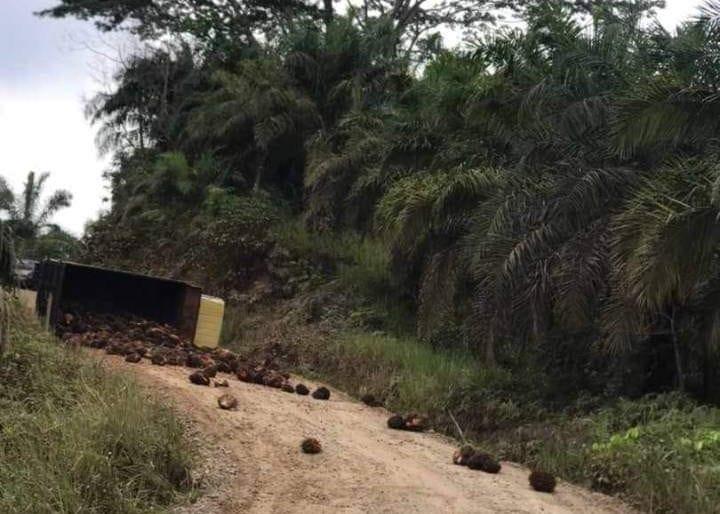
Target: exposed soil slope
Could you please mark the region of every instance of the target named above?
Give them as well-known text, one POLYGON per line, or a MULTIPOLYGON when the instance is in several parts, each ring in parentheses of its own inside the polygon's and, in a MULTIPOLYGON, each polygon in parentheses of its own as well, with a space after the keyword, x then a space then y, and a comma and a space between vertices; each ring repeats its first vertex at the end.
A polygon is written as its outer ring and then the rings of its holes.
POLYGON ((534 492, 528 485, 528 470, 505 461, 500 474, 492 475, 451 464, 454 442, 439 435, 393 431, 386 428, 387 410, 368 407, 334 390, 329 401, 321 401, 231 379, 229 389, 194 386, 187 379, 187 369, 125 363, 121 358, 102 355, 101 359, 113 368, 132 373, 156 395, 171 402, 188 421, 205 449, 203 468, 210 471, 208 492, 197 504, 181 508, 181 512, 226 513, 384 512, 525 513, 624 513, 632 511, 615 500, 562 482, 553 495, 534 492), (315 437, 323 444, 323 453, 305 456, 298 447, 305 437, 315 437), (240 400, 236 411, 219 410, 216 398, 228 391, 240 400))

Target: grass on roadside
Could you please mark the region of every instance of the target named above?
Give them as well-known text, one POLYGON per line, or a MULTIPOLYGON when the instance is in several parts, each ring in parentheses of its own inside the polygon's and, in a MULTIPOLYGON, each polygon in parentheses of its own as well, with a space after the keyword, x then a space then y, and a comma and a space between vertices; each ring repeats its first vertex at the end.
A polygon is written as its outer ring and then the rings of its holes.
POLYGON ((169 409, 148 398, 129 378, 108 372, 86 358, 78 351, 60 345, 40 329, 35 322, 15 311, 12 325, 10 351, 0 358, 0 513, 134 513, 149 512, 170 504, 191 489, 190 471, 192 450, 184 438, 182 426, 169 409))

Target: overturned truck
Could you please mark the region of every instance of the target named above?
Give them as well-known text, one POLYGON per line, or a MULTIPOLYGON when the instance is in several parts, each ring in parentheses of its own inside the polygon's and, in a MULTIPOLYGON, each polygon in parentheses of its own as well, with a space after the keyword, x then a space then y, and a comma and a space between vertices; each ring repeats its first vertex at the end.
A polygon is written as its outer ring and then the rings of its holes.
POLYGON ((36 272, 37 293, 36 302, 36 311, 49 327, 57 326, 66 312, 80 309, 88 312, 108 314, 129 315, 173 327, 178 334, 198 347, 213 348, 218 346, 225 304, 219 299, 204 295, 199 287, 185 282, 63 261, 48 260, 39 263, 36 272))

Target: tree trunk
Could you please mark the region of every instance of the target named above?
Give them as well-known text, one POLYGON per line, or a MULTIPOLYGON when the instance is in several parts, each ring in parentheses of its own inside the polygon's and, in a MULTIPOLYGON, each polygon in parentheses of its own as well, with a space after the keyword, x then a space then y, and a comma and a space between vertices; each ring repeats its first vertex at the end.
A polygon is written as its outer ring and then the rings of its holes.
POLYGON ((8 307, 6 299, 6 294, 5 290, 0 288, 0 356, 4 355, 7 351, 8 343, 9 316, 8 307))
POLYGON ((491 328, 490 334, 485 343, 485 353, 484 357, 485 365, 490 368, 496 367, 495 350, 495 341, 494 332, 491 328))
POLYGON ((324 0, 324 4, 323 17, 326 26, 331 24, 334 19, 334 13, 333 0, 324 0))
POLYGON ((678 391, 685 392, 685 379, 683 370, 681 354, 677 334, 675 328, 675 311, 673 308, 670 318, 670 327, 674 353, 678 391))
POLYGON ((260 162, 257 168, 253 189, 253 193, 257 193, 260 189, 262 179, 264 172, 265 162, 265 158, 263 157, 260 162))

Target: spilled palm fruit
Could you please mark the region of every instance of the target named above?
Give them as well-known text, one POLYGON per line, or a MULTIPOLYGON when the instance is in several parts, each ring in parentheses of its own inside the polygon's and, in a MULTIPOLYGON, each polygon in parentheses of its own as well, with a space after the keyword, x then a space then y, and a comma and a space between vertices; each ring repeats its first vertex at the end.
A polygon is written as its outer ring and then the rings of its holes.
POLYGON ((285 380, 282 375, 274 372, 270 372, 263 377, 263 382, 265 386, 276 388, 281 388, 285 380))
POLYGON ((196 385, 209 386, 211 380, 206 376, 204 375, 202 371, 195 371, 189 375, 190 382, 196 385))
POLYGON ((500 472, 501 468, 501 464, 497 461, 493 459, 485 460, 485 464, 482 471, 492 474, 496 474, 500 472))
POLYGON ((413 413, 406 416, 405 419, 405 430, 420 432, 426 430, 428 425, 427 420, 425 417, 413 413))
POLYGON ((243 368, 242 368, 237 371, 237 377, 240 381, 245 382, 250 382, 249 373, 247 369, 243 368))
POLYGON ((317 454, 322 451, 322 447, 320 443, 317 439, 311 438, 307 438, 302 442, 301 447, 302 451, 307 454, 317 454))
POLYGON ((221 348, 216 348, 212 353, 214 358, 219 361, 228 362, 236 357, 234 353, 229 350, 221 348))
POLYGON ((164 366, 166 363, 166 359, 164 355, 159 353, 156 353, 152 355, 151 360, 152 364, 160 366, 164 366))
POLYGON ((229 387, 229 384, 227 380, 225 379, 220 380, 216 379, 213 384, 215 388, 216 387, 229 387))
POLYGON ((328 400, 330 397, 330 391, 325 387, 321 386, 312 393, 312 397, 319 400, 328 400))
POLYGON ((105 350, 108 355, 122 355, 123 353, 123 349, 124 349, 123 345, 114 342, 106 346, 105 350))
POLYGON ((166 357, 167 364, 177 366, 185 365, 187 358, 187 353, 183 351, 179 350, 175 350, 168 353, 166 357))
POLYGON ((295 388, 295 392, 300 395, 308 395, 309 393, 309 389, 303 384, 297 384, 295 388))
POLYGON ((229 394, 222 394, 218 399, 218 405, 221 409, 228 410, 237 408, 238 404, 238 400, 233 396, 229 394))
POLYGON ((137 363, 141 361, 142 360, 142 356, 138 353, 130 353, 125 357, 125 361, 131 363, 137 363))
POLYGON ((191 353, 187 356, 186 365, 187 367, 196 368, 202 368, 205 366, 205 362, 199 354, 195 353, 191 353))
POLYGON ((405 421, 403 417, 399 415, 393 415, 388 419, 387 424, 389 428, 397 430, 403 430, 405 427, 405 421))
POLYGON ((470 469, 483 471, 489 473, 498 473, 502 466, 491 456, 489 454, 478 452, 468 459, 467 465, 470 469))
POLYGON ((107 342, 105 339, 97 338, 98 339, 94 339, 89 343, 89 347, 97 349, 101 349, 106 347, 107 346, 107 342))
POLYGON ((453 463, 457 465, 462 465, 467 466, 469 461, 475 454, 475 450, 471 445, 466 445, 456 450, 453 456, 453 463))
POLYGON ((143 342, 136 340, 126 344, 124 350, 126 355, 133 353, 138 353, 142 356, 147 351, 143 342))
POLYGON ((542 471, 532 471, 529 477, 529 482, 533 489, 540 492, 551 493, 555 490, 556 484, 556 479, 552 474, 542 471))
POLYGON ((209 378, 213 378, 216 376, 217 372, 217 368, 214 364, 210 366, 206 367, 202 370, 202 372, 205 376, 209 378))
POLYGON ((282 391, 289 393, 294 393, 295 391, 295 389, 291 384, 285 383, 281 386, 282 391))
POLYGON ((250 382, 256 384, 260 385, 264 385, 265 381, 263 372, 264 371, 255 369, 256 370, 250 370, 249 375, 250 382))

